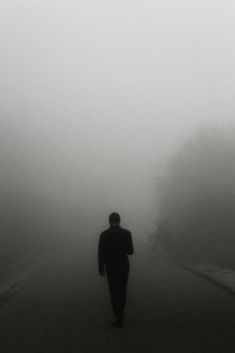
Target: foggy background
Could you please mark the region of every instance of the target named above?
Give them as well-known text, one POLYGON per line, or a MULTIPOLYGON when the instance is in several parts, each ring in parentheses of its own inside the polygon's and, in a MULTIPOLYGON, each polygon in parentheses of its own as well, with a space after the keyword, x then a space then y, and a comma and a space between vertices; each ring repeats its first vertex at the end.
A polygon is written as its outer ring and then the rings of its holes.
POLYGON ((172 1, 93 1, 43 1, 10 0, 0 2, 0 39, 1 45, 0 68, 0 100, 1 104, 0 129, 1 151, 0 155, 1 229, 1 261, 9 261, 19 255, 25 256, 30 254, 34 257, 63 238, 79 239, 95 248, 99 233, 106 226, 109 213, 113 211, 120 212, 124 225, 132 230, 134 239, 146 239, 147 234, 155 232, 159 206, 158 180, 167 161, 193 133, 199 127, 216 127, 233 126, 235 106, 234 64, 235 54, 235 6, 233 1, 172 1))

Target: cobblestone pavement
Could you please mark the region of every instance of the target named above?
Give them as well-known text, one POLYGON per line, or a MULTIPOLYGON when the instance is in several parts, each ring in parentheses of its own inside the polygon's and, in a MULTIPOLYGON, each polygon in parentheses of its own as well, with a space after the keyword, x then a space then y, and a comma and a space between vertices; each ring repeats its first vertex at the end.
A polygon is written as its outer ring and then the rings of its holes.
POLYGON ((65 256, 59 260, 50 261, 21 283, 7 300, 0 302, 0 353, 112 353, 148 353, 152 352, 167 353, 235 353, 235 301, 233 296, 203 279, 187 271, 164 262, 151 259, 148 263, 143 260, 137 262, 138 254, 132 261, 125 326, 121 329, 111 327, 112 317, 107 286, 105 280, 98 277, 96 265, 87 257, 86 262, 91 266, 85 266, 76 256, 65 256))

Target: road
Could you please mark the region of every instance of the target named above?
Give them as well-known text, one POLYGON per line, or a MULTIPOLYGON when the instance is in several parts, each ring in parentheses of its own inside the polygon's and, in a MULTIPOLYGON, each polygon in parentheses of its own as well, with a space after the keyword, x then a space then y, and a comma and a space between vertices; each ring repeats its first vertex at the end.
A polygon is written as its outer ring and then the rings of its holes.
POLYGON ((167 353, 235 353, 235 297, 229 293, 202 278, 196 276, 188 271, 152 257, 140 260, 138 252, 131 260, 132 271, 130 277, 125 327, 119 329, 111 327, 112 317, 107 286, 105 280, 97 276, 96 262, 92 261, 90 256, 84 256, 83 260, 72 252, 49 261, 20 283, 18 288, 13 291, 7 300, 0 302, 0 353, 103 353, 148 353, 152 352, 167 353))

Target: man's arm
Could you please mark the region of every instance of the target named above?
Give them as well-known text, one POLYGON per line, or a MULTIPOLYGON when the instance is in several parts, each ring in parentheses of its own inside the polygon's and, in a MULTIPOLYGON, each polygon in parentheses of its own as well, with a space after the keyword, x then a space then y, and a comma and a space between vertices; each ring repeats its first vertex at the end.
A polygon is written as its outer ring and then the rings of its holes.
POLYGON ((102 234, 101 234, 99 239, 98 252, 98 270, 100 275, 103 276, 104 276, 105 272, 104 265, 104 247, 102 234))
POLYGON ((134 253, 134 249, 133 244, 131 232, 128 231, 127 238, 127 253, 128 255, 132 255, 134 253))

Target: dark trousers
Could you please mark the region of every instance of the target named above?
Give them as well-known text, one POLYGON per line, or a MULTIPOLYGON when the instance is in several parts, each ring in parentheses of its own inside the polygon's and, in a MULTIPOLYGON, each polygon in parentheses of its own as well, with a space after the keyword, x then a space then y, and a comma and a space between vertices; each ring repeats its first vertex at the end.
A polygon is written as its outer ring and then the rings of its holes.
POLYGON ((111 268, 107 268, 106 273, 107 271, 107 276, 110 293, 111 297, 111 301, 114 314, 117 320, 123 320, 124 316, 124 311, 126 302, 127 290, 127 286, 129 271, 129 265, 127 268, 123 268, 121 272, 111 268))

